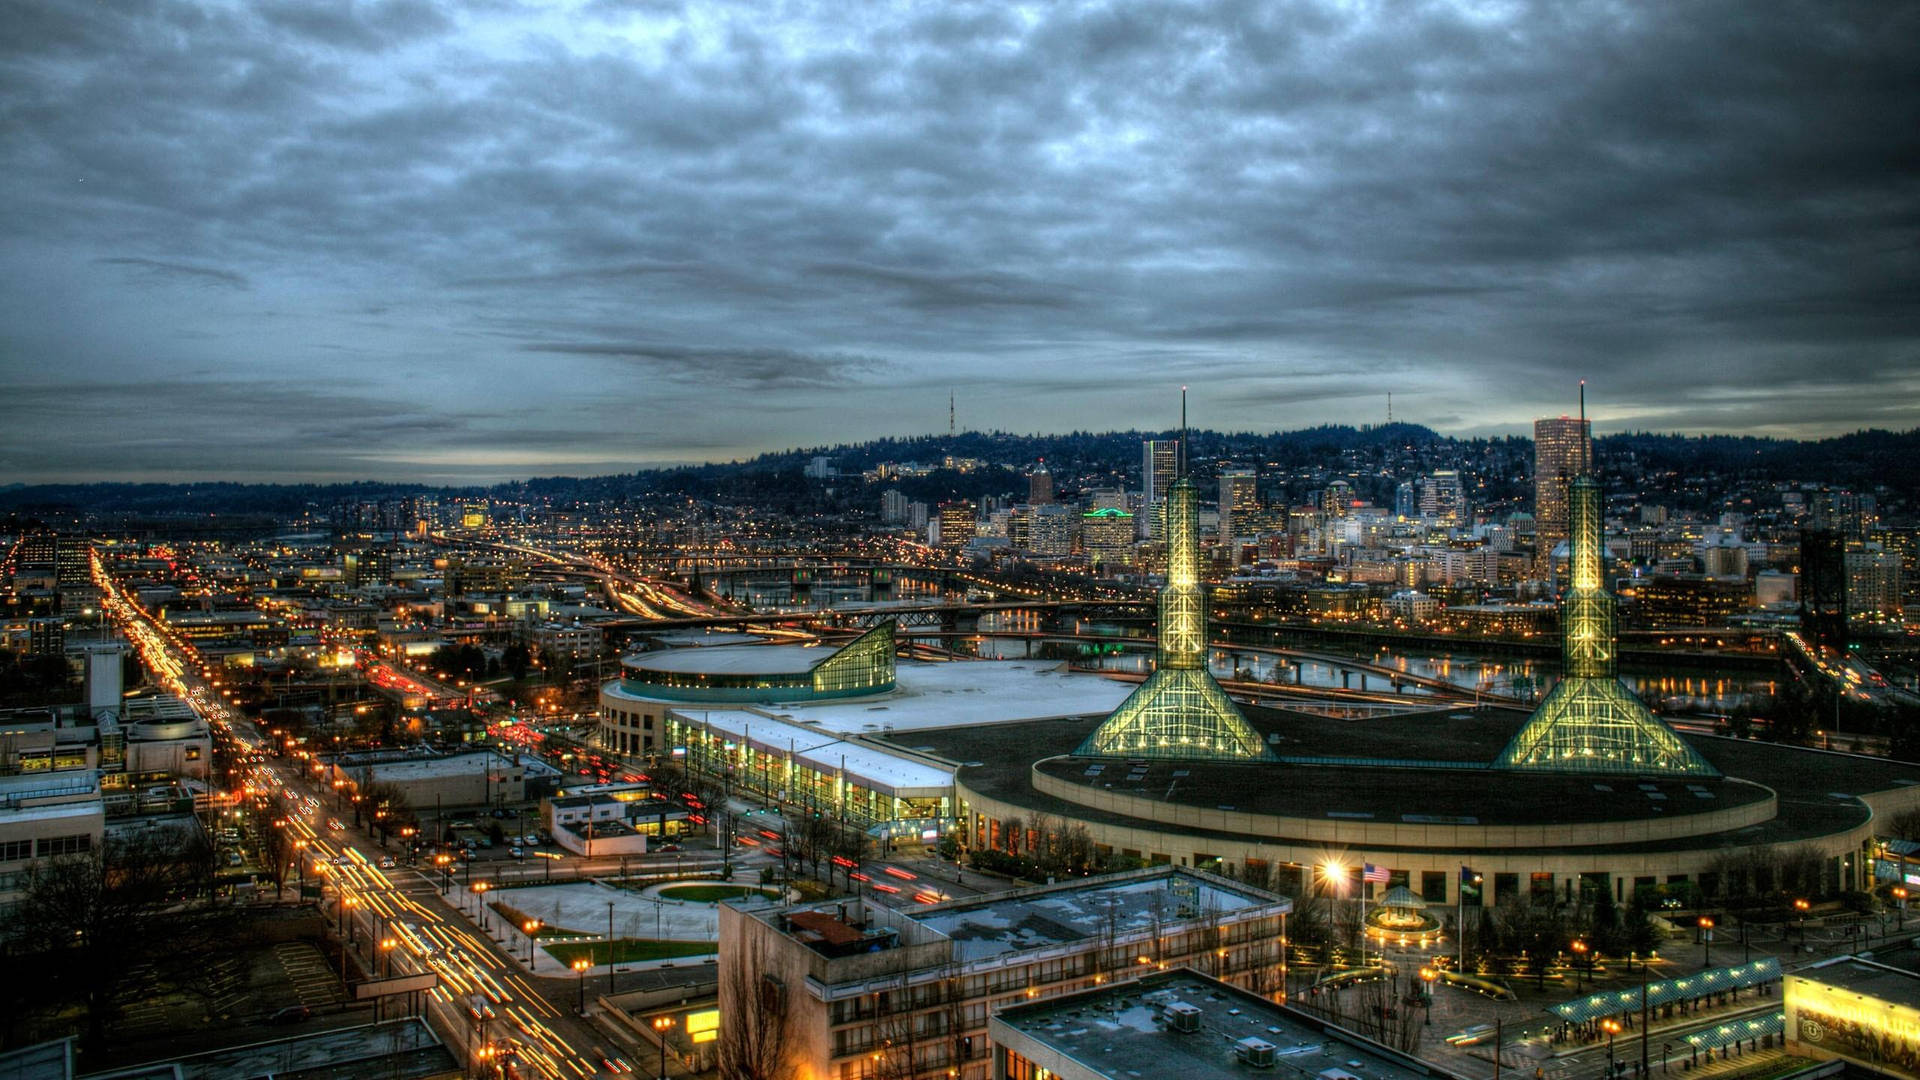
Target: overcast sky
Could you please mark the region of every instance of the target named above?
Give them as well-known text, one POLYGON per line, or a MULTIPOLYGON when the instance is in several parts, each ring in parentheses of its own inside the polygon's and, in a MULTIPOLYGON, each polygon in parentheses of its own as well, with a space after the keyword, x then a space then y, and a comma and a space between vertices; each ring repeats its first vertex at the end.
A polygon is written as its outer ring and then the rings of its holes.
POLYGON ((1598 427, 1809 435, 1920 422, 1920 5, 1905 2, 1339 3, 733 3, 273 0, 229 4, 12 0, 0 20, 0 480, 389 478, 452 481, 602 472, 884 435, 945 431, 950 389, 963 427, 1055 431, 1172 425, 1184 381, 1199 425, 1239 430, 1380 421, 1386 412, 1451 433, 1511 432, 1570 407, 1575 379, 1590 378, 1598 427))

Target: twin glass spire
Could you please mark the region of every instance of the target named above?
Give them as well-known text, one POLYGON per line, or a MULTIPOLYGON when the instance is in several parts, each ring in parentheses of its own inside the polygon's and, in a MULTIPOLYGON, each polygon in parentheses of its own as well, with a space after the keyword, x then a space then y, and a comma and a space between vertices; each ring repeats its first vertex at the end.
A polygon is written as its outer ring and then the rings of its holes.
POLYGON ((1241 761, 1276 760, 1207 669, 1207 601, 1200 579, 1199 536, 1196 489, 1187 473, 1186 407, 1183 386, 1177 480, 1169 487, 1165 509, 1168 544, 1167 580, 1158 597, 1158 647, 1154 674, 1121 704, 1077 750, 1079 756, 1241 761))
MULTIPOLYGON (((1495 761, 1495 768, 1564 772, 1670 774, 1714 776, 1719 773, 1662 721, 1652 715, 1618 679, 1614 598, 1605 589, 1602 558, 1604 519, 1600 486, 1587 470, 1571 483, 1569 495, 1569 586, 1562 602, 1563 678, 1495 761)), ((1581 420, 1585 421, 1583 380, 1581 387, 1581 420)))

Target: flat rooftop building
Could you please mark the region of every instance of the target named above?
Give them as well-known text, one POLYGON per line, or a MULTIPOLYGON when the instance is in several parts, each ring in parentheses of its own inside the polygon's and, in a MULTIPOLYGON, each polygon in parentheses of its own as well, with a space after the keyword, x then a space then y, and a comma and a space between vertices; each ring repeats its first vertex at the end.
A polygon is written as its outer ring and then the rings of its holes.
POLYGON ((721 909, 720 1001, 736 1000, 745 983, 778 986, 787 1026, 783 1040, 796 1080, 910 1080, 922 1077, 986 1080, 991 1062, 987 1023, 993 1013, 1012 1004, 1042 1000, 1181 965, 1199 965, 1256 995, 1281 991, 1284 971, 1284 922, 1293 905, 1284 897, 1201 872, 1169 867, 1153 868, 960 900, 925 903, 939 895, 923 887, 920 902, 908 896, 909 881, 897 897, 827 901, 795 906, 732 901, 721 909))
POLYGON ((1205 1080, 1271 1075, 1290 1080, 1415 1080, 1432 1077, 1455 1080, 1455 1074, 1288 1007, 1189 969, 1176 969, 1002 1010, 992 1018, 993 1080, 1205 1080))

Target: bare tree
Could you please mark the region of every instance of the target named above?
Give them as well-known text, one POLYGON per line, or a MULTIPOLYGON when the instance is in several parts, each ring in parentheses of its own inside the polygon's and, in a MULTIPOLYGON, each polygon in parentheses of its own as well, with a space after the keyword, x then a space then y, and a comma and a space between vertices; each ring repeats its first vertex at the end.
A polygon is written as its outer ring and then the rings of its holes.
POLYGON ((735 954, 721 980, 720 1010, 722 1014, 718 1051, 718 1070, 721 1080, 788 1080, 794 1070, 786 1043, 788 1006, 785 987, 773 972, 773 949, 764 943, 745 945, 735 954))
POLYGON ((148 964, 187 990, 205 969, 204 958, 219 951, 232 935, 231 909, 212 906, 209 895, 211 853, 200 835, 160 831, 124 838, 112 837, 93 851, 61 858, 33 870, 25 895, 12 917, 16 950, 36 957, 51 992, 83 1003, 88 1017, 84 1043, 93 1049, 103 1045, 108 1028, 133 988, 129 975, 137 968, 148 964))

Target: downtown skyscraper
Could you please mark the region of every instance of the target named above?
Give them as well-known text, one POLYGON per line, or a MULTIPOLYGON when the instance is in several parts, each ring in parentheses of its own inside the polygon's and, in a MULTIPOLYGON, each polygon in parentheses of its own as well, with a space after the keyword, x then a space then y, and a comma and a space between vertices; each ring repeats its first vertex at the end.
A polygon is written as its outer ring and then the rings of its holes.
POLYGON ((1166 535, 1164 509, 1168 490, 1180 471, 1180 444, 1176 439, 1144 440, 1143 447, 1141 536, 1164 540, 1166 535))
POLYGON ((1563 417, 1537 419, 1534 425, 1535 457, 1535 530, 1538 572, 1544 577, 1550 573, 1554 548, 1569 537, 1569 492, 1572 479, 1589 473, 1591 465, 1591 423, 1583 418, 1563 417))

